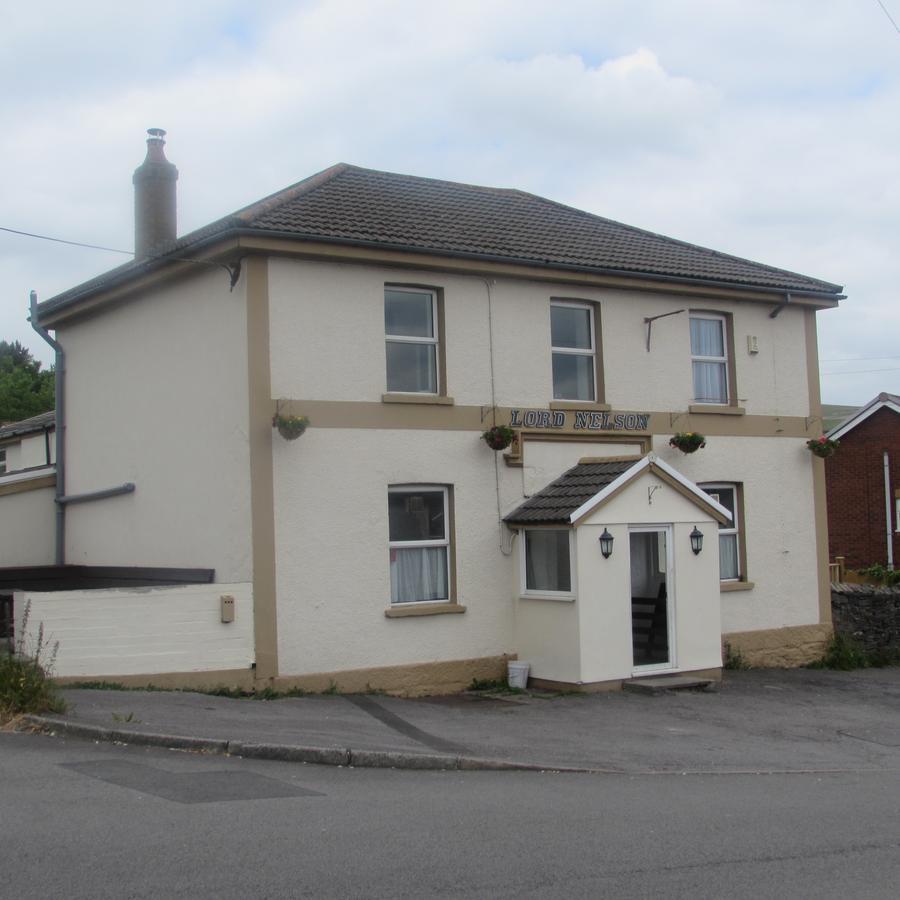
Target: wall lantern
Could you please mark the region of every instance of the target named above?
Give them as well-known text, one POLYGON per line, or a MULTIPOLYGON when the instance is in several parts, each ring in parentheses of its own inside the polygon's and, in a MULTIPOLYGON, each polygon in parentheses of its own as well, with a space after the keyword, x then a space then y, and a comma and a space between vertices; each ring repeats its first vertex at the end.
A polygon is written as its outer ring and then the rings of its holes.
POLYGON ((611 556, 613 547, 614 538, 605 527, 604 530, 599 539, 601 552, 604 558, 607 559, 611 556))
POLYGON ((695 526, 690 534, 690 538, 691 548, 694 554, 697 555, 701 552, 703 545, 704 534, 695 526))

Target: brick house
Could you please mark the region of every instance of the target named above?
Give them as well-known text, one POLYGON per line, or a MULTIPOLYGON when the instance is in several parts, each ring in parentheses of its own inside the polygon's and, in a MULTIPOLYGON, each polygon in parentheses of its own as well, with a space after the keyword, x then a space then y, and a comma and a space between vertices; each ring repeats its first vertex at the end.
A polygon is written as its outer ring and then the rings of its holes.
POLYGON ((894 566, 900 552, 900 395, 882 393, 828 433, 829 437, 840 441, 840 449, 825 463, 829 533, 829 551, 831 558, 843 555, 847 568, 861 568, 876 564, 894 566))

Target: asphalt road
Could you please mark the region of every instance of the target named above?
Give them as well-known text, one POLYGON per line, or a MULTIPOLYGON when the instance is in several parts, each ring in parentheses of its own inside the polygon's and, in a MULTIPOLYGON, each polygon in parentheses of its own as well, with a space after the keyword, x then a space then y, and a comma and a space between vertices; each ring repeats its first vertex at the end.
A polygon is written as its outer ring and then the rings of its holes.
POLYGON ((302 898, 552 898, 724 898, 896 898, 900 877, 900 772, 889 768, 832 774, 574 775, 519 772, 425 772, 309 766, 102 744, 38 735, 0 733, 0 896, 8 898, 302 898))

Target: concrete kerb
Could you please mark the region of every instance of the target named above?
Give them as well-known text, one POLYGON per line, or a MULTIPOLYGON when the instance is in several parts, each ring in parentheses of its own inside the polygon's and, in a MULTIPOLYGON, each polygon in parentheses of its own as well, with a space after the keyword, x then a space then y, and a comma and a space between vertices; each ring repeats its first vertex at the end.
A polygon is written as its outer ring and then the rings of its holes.
POLYGON ((336 766, 419 770, 510 771, 552 772, 586 774, 623 774, 621 770, 532 764, 512 761, 438 754, 419 754, 391 751, 358 750, 208 739, 117 729, 72 722, 59 718, 27 714, 20 721, 20 730, 29 729, 52 735, 58 733, 94 741, 162 747, 170 749, 280 761, 336 766))

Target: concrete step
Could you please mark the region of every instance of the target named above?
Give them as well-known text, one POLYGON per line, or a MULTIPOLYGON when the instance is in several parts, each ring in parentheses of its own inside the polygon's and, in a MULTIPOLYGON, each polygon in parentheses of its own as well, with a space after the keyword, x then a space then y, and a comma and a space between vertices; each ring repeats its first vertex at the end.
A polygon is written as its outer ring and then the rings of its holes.
POLYGON ((707 691, 717 689, 719 683, 710 679, 702 679, 680 675, 667 675, 665 676, 651 676, 634 678, 623 682, 623 690, 639 693, 654 695, 668 691, 701 690, 707 691))

